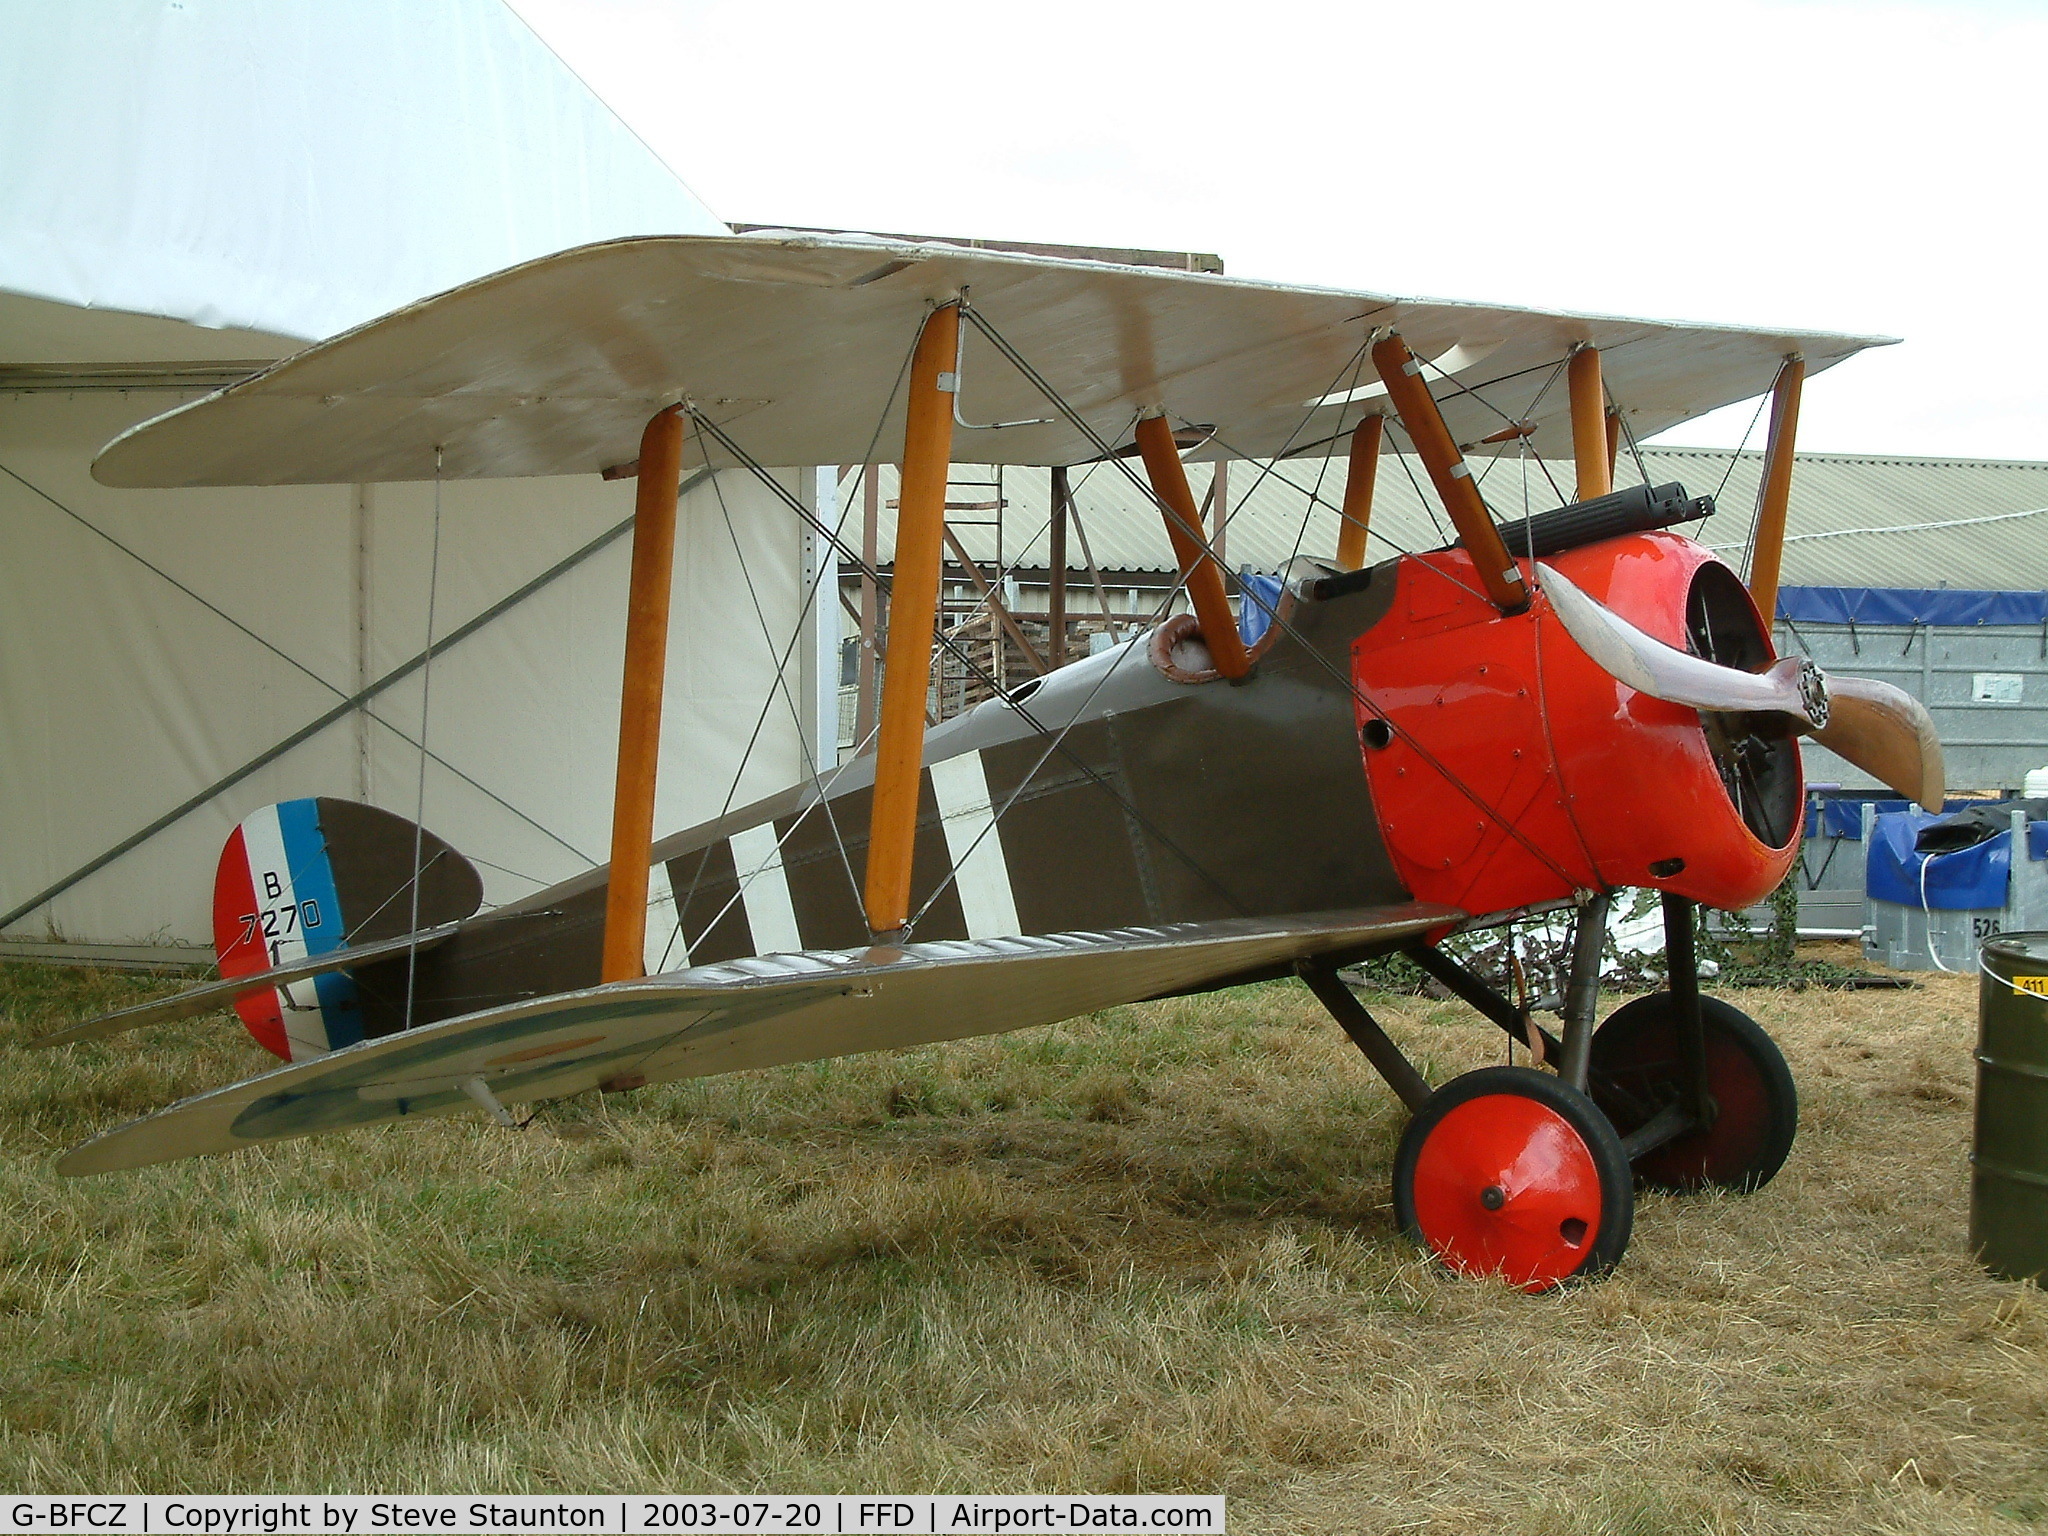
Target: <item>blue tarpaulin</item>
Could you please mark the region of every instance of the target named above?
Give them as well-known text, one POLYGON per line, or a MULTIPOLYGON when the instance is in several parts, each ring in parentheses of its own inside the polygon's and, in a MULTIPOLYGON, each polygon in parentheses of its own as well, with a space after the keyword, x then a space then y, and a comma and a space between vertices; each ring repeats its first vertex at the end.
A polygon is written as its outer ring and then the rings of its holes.
POLYGON ((1810 817, 1808 834, 1861 841, 1862 806, 1866 803, 1874 804, 1879 815, 1901 811, 1912 803, 1902 798, 1864 800, 1853 798, 1827 798, 1819 802, 1818 826, 1814 826, 1814 818, 1810 817))
MULTIPOLYGON (((1874 805, 1879 816, 1904 810, 1913 803, 1901 797, 1873 795, 1809 796, 1806 835, 1861 841, 1862 806, 1867 803, 1874 805)), ((1968 807, 1977 802, 1951 798, 1944 803, 1944 814, 1968 807)))
POLYGON ((1795 623, 1960 627, 1997 626, 2039 626, 2048 622, 2048 591, 1986 591, 1934 589, 1785 586, 1778 591, 1778 615, 1795 623))
POLYGON ((1245 571, 1238 579, 1242 595, 1239 616, 1239 627, 1244 644, 1248 647, 1256 644, 1270 627, 1283 587, 1282 578, 1276 575, 1267 575, 1245 571))
MULTIPOLYGON (((1871 899, 1943 910, 1979 910, 2006 907, 2010 883, 2011 834, 2008 830, 1972 847, 1947 854, 1923 855, 1914 846, 1920 830, 1938 818, 1916 807, 1876 816, 1866 857, 1866 890, 1871 899)), ((2033 842, 2033 826, 2029 827, 2029 845, 2033 842)))

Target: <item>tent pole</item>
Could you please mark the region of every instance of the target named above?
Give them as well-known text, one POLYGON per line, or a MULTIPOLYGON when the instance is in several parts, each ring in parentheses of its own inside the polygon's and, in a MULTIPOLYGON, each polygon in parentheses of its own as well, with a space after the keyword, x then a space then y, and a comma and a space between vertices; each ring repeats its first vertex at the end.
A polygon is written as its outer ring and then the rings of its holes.
POLYGON ((875 574, 878 560, 879 466, 869 463, 862 471, 863 501, 862 567, 860 579, 860 643, 857 680, 856 734, 857 750, 866 751, 875 721, 877 656, 879 637, 879 589, 875 574))
POLYGON ((912 361, 906 410, 905 448, 901 469, 888 646, 885 656, 864 896, 869 932, 878 940, 897 937, 907 924, 920 793, 926 709, 943 554, 945 496, 949 474, 960 310, 957 302, 935 309, 925 322, 912 361))
POLYGON ((1609 434, 1600 354, 1597 348, 1586 344, 1572 351, 1568 365, 1568 385, 1576 470, 1575 500, 1583 502, 1608 494, 1612 489, 1612 458, 1608 450, 1609 434))
POLYGON ((1787 357, 1774 386, 1763 479, 1748 587, 1768 631, 1774 624, 1791 483, 1794 449, 1805 367, 1802 356, 1787 357))
POLYGON ((1376 412, 1362 418, 1352 434, 1335 563, 1345 570, 1359 570, 1365 565, 1378 458, 1382 449, 1384 417, 1376 412))
POLYGON ((1229 679, 1246 676, 1251 665, 1229 606, 1220 565, 1203 547, 1201 517, 1187 481, 1171 428, 1163 413, 1142 418, 1136 425, 1136 440, 1154 493, 1162 503, 1164 520, 1200 629, 1217 671, 1229 679))
POLYGON ((1212 530, 1209 541, 1217 564, 1222 568, 1227 590, 1230 577, 1229 561, 1226 548, 1230 510, 1228 482, 1228 459, 1214 461, 1212 482, 1208 496, 1209 516, 1212 530))
POLYGON ((1522 574, 1511 557, 1428 387, 1421 377, 1421 366, 1397 333, 1386 336, 1372 347, 1372 359, 1403 424, 1472 560, 1489 599, 1505 614, 1522 613, 1530 604, 1522 574))
POLYGON ((618 755, 601 976, 603 983, 635 978, 644 974, 644 947, 662 705, 684 433, 683 409, 676 405, 652 416, 643 432, 637 480, 618 755))
POLYGON ((1057 669, 1065 664, 1067 651, 1066 624, 1066 600, 1068 505, 1071 494, 1066 466, 1053 466, 1050 471, 1052 513, 1050 527, 1050 547, 1048 559, 1048 660, 1051 667, 1057 669))

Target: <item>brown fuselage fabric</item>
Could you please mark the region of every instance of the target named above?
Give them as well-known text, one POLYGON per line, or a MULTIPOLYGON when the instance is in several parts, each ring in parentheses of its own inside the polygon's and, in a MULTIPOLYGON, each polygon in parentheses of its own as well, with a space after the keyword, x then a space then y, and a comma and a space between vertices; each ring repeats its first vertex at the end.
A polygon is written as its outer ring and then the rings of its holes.
MULTIPOLYGON (((1362 760, 1348 666, 1351 641, 1385 614, 1391 579, 1327 602, 1291 605, 1244 681, 1174 682, 1151 666, 1142 638, 1118 659, 1092 657, 1017 693, 1014 707, 997 700, 929 732, 927 763, 979 751, 1019 931, 1035 934, 1369 907, 1408 899, 1379 835, 1362 760)), ((791 908, 804 949, 851 949, 869 942, 856 875, 864 867, 872 766, 858 758, 818 786, 802 786, 655 844, 674 894, 683 946, 666 967, 717 963, 762 952, 742 901, 732 835, 773 824, 791 908)), ((417 1024, 599 983, 606 872, 599 869, 475 920, 419 961, 412 1019, 417 1024)), ((922 781, 911 907, 919 942, 970 936, 929 766, 922 781)), ((404 1019, 407 963, 397 959, 355 971, 371 1036, 392 1033, 404 1019)))

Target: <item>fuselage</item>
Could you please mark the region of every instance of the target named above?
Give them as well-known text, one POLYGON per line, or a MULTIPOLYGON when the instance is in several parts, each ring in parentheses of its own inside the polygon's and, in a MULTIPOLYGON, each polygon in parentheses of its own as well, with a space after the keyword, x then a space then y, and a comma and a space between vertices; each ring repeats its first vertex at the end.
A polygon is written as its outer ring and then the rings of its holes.
MULTIPOLYGON (((1248 678, 1233 682, 1187 670, 1143 637, 1054 672, 928 731, 912 892, 913 938, 920 941, 1088 930, 1434 901, 1483 919, 1614 885, 1654 886, 1718 906, 1745 906, 1772 888, 1790 865, 1800 793, 1797 746, 1765 723, 1715 721, 1628 690, 1585 658, 1541 600, 1513 617, 1488 604, 1459 549, 1380 564, 1358 588, 1321 602, 1288 596, 1248 678)), ((650 972, 802 949, 855 949, 870 942, 860 903, 873 759, 859 756, 824 778, 658 842, 648 955, 650 972)), ((415 1023, 595 984, 599 977, 606 872, 600 869, 472 921, 418 961, 415 1023)), ((1745 667, 1770 660, 1769 639, 1734 575, 1692 540, 1655 532, 1612 539, 1551 557, 1572 580, 1653 635, 1745 667)), ((391 1033, 403 1018, 404 962, 358 969, 367 1034, 391 1033)))

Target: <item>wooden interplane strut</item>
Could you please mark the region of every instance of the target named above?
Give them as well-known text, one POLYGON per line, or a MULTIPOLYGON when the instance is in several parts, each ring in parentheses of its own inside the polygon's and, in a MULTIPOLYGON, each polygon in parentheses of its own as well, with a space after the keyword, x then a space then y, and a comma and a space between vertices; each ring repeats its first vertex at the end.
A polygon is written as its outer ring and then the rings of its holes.
POLYGON ((1583 502, 1611 493, 1613 456, 1599 349, 1589 345, 1574 350, 1568 362, 1568 383, 1576 472, 1576 499, 1583 502))
POLYGON ((1360 570, 1366 562, 1368 536, 1378 461, 1382 448, 1384 417, 1375 413, 1365 416, 1352 433, 1336 557, 1337 565, 1347 570, 1360 570))
POLYGON ((1802 357, 1788 358, 1774 385, 1762 487, 1749 578, 1749 591, 1767 627, 1774 623, 1788 509, 1798 417, 1805 367, 1802 357))
POLYGON ((610 867, 606 907, 601 977, 605 983, 644 975, 644 946, 670 601, 684 437, 683 409, 675 405, 651 417, 643 432, 638 466, 610 867))
POLYGON ((885 658, 864 898, 868 927, 877 938, 899 934, 908 920, 926 712, 945 535, 945 507, 953 424, 953 374, 959 339, 959 307, 956 302, 934 310, 925 321, 912 361, 908 391, 887 653, 885 658))
POLYGON ((1390 334, 1372 347, 1372 359, 1402 422, 1474 564, 1490 600, 1504 613, 1520 613, 1530 602, 1520 571, 1514 563, 1423 377, 1420 366, 1398 334, 1390 334))
POLYGON ((1203 545, 1201 516, 1190 488, 1170 424, 1162 414, 1142 418, 1136 426, 1136 439, 1153 491, 1162 504, 1165 524, 1204 640, 1218 672, 1229 679, 1246 676, 1251 665, 1228 602, 1221 567, 1203 545))

